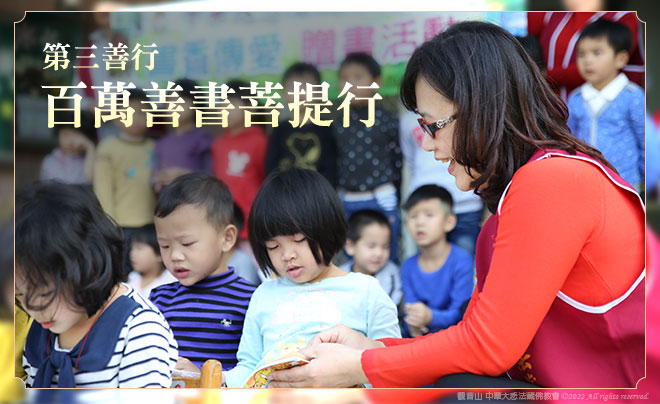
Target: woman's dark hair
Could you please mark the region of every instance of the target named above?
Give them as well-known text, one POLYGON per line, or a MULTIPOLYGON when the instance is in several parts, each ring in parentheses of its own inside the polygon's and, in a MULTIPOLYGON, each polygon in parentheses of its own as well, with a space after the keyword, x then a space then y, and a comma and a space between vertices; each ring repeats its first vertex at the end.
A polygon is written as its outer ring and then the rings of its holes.
POLYGON ((157 233, 154 224, 151 223, 138 228, 130 235, 130 242, 133 243, 134 242, 146 244, 151 247, 156 255, 160 256, 160 248, 158 244, 157 237, 157 233))
POLYGON ((566 105, 552 90, 536 65, 516 39, 504 29, 486 22, 469 21, 456 24, 416 49, 407 65, 401 84, 400 95, 405 108, 417 111, 415 88, 418 77, 422 77, 432 87, 456 106, 453 141, 453 159, 468 168, 470 175, 475 171, 481 174, 471 183, 476 194, 480 195, 491 212, 495 212, 499 199, 516 171, 530 159, 534 152, 540 149, 562 149, 573 155, 579 150, 613 169, 600 152, 573 136, 567 126, 568 111, 566 105))
POLYGON ((15 250, 17 271, 27 284, 24 301, 26 309, 43 310, 62 292, 65 300, 76 306, 83 307, 87 315, 91 316, 99 310, 110 296, 112 288, 124 278, 122 230, 104 212, 92 191, 88 187, 49 181, 32 185, 17 195, 15 218, 15 250), (33 305, 32 300, 36 293, 43 293, 43 289, 48 290, 49 301, 40 306, 33 305))
POLYGON ((317 263, 329 265, 333 257, 345 244, 348 227, 344 210, 337 194, 325 177, 315 171, 295 168, 284 171, 276 171, 267 177, 254 200, 248 220, 249 240, 256 259, 263 273, 267 276, 274 267, 268 256, 265 243, 277 236, 285 235, 303 234, 307 240, 312 253, 317 263))

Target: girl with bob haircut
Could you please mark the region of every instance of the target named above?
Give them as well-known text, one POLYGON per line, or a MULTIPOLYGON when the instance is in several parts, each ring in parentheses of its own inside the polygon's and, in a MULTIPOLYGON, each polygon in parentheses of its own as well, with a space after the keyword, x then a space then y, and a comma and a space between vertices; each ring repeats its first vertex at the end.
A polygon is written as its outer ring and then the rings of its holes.
POLYGON ((332 258, 344 245, 348 227, 341 201, 328 181, 316 171, 300 169, 272 173, 266 180, 254 200, 248 221, 250 242, 259 266, 267 277, 273 271, 278 279, 266 281, 257 288, 250 301, 237 354, 239 365, 223 374, 227 387, 244 387, 248 377, 258 368, 304 347, 319 332, 341 324, 368 338, 400 338, 396 306, 374 277, 358 273, 347 273, 332 263, 332 258))
POLYGON ((644 374, 644 207, 640 198, 597 151, 571 135, 566 125, 568 112, 564 103, 555 95, 530 57, 512 35, 496 25, 476 21, 460 22, 419 47, 410 58, 401 86, 401 97, 406 107, 420 114, 419 125, 426 131, 422 146, 438 160, 450 161, 449 170, 461 190, 475 190, 493 214, 480 231, 476 252, 477 285, 462 321, 453 327, 413 339, 368 339, 341 325, 317 335, 302 353, 315 359, 303 367, 271 373, 272 387, 337 387, 369 382, 376 387, 411 387, 436 383, 436 387, 520 387, 533 385, 552 388, 581 387, 633 387, 644 374), (512 380, 498 377, 507 373, 512 380))
POLYGON ((92 191, 84 186, 49 182, 35 184, 16 196, 15 237, 16 265, 15 295, 22 306, 34 320, 28 333, 23 355, 23 367, 27 373, 26 386, 31 387, 96 387, 171 387, 171 374, 177 360, 177 346, 170 329, 162 314, 146 299, 122 281, 123 269, 123 242, 121 230, 103 211, 92 191))

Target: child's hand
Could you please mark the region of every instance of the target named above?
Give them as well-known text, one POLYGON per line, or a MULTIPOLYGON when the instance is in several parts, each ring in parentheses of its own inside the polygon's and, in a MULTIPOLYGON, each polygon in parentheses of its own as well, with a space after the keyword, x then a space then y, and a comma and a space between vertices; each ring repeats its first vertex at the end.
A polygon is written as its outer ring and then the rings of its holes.
POLYGON ((183 357, 179 357, 174 369, 181 370, 195 372, 201 373, 201 370, 194 364, 188 359, 183 357))
POLYGON ((319 333, 311 339, 307 346, 311 346, 323 343, 336 343, 363 350, 385 346, 381 342, 372 340, 352 329, 342 324, 340 324, 319 333))
POLYGON ((428 331, 429 330, 425 327, 421 328, 413 326, 409 324, 408 325, 408 330, 410 334, 410 336, 414 338, 420 336, 425 335, 428 331))
POLYGON ((408 325, 422 329, 426 329, 426 327, 430 322, 432 318, 432 314, 429 308, 424 304, 420 302, 413 303, 405 304, 404 309, 406 315, 404 319, 408 325))

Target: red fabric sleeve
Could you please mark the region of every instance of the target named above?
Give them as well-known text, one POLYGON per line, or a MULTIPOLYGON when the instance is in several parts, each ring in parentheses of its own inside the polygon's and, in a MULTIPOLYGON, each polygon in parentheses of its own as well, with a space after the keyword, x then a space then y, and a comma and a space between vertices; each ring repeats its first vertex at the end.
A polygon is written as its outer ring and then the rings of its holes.
POLYGON ((594 167, 587 163, 571 164, 560 158, 531 162, 517 172, 502 206, 491 266, 482 292, 471 301, 469 314, 461 323, 444 330, 399 346, 388 340, 390 347, 365 351, 362 356, 363 369, 373 387, 409 387, 430 384, 447 374, 468 372, 478 374, 499 375, 511 368, 525 351, 570 272, 583 246, 602 219, 602 182, 594 181, 594 167))

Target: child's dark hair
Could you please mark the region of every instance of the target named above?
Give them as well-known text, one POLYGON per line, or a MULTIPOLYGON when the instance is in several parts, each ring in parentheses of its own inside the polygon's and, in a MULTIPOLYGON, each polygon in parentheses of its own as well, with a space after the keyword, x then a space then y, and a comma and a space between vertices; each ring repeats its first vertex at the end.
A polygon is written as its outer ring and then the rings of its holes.
POLYGON ((145 92, 141 89, 137 88, 132 88, 134 89, 126 89, 129 93, 129 99, 132 101, 148 101, 148 98, 145 92))
POLYGON ((183 89, 176 92, 182 98, 188 98, 192 100, 194 98, 191 92, 196 91, 195 86, 198 85, 196 81, 188 78, 182 78, 175 81, 175 85, 179 86, 183 89))
POLYGON ((282 82, 286 82, 290 77, 295 76, 299 76, 307 74, 313 76, 316 84, 321 83, 321 78, 320 73, 317 68, 313 65, 309 63, 303 62, 297 62, 288 67, 285 71, 283 75, 282 82))
POLYGON ((239 99, 242 104, 248 105, 249 101, 242 97, 247 97, 251 95, 249 88, 251 83, 237 79, 229 80, 226 84, 230 89, 234 90, 234 93, 230 93, 227 98, 239 99))
POLYGON ((495 212, 500 198, 517 169, 526 163, 538 149, 561 149, 573 154, 579 151, 612 168, 599 151, 573 136, 567 126, 568 112, 566 105, 550 87, 546 79, 520 44, 509 32, 494 24, 477 21, 468 21, 455 24, 442 33, 419 46, 410 58, 401 82, 400 93, 403 104, 408 110, 418 111, 415 89, 418 77, 422 77, 435 90, 455 105, 455 117, 453 132, 453 158, 477 178, 469 184, 483 200, 491 213, 495 212))
POLYGON ((226 184, 211 174, 199 172, 186 174, 177 178, 163 189, 159 195, 155 209, 155 217, 165 218, 180 206, 188 204, 201 207, 206 210, 207 221, 218 230, 231 223, 233 215, 233 199, 230 191, 226 184))
POLYGON ((525 36, 516 36, 516 38, 541 71, 545 68, 545 63, 542 49, 539 41, 537 37, 530 35, 525 36))
POLYGON ((96 197, 89 187, 49 181, 30 186, 16 196, 15 237, 16 265, 27 285, 23 302, 27 309, 42 310, 50 304, 60 292, 64 298, 77 306, 83 307, 87 315, 91 316, 99 310, 110 296, 111 290, 124 277, 123 256, 124 245, 121 229, 104 212, 96 197), (32 301, 36 293, 43 294, 46 287, 50 300, 42 306, 33 306, 32 301))
POLYGON ((240 234, 244 226, 245 220, 245 216, 243 212, 243 211, 238 204, 234 201, 233 206, 233 213, 232 224, 237 227, 237 233, 240 234))
POLYGON ((374 79, 379 78, 381 74, 381 68, 379 64, 370 54, 363 52, 354 52, 346 55, 343 61, 341 62, 339 70, 343 69, 345 65, 352 63, 360 64, 366 68, 374 79))
POLYGON ((156 230, 154 224, 148 224, 136 229, 131 235, 130 238, 130 243, 141 243, 149 245, 153 250, 156 255, 160 256, 160 248, 158 244, 156 230))
MULTIPOLYGON (((54 126, 54 133, 57 138, 63 129, 70 129, 81 132, 84 136, 96 144, 98 141, 97 130, 95 127, 95 120, 94 113, 84 110, 80 111, 80 125, 77 129, 73 124, 58 124, 54 126)), ((65 122, 74 122, 74 111, 59 111, 57 117, 58 121, 65 122)))
POLYGON ((420 202, 432 199, 439 199, 442 204, 447 208, 450 213, 453 211, 453 199, 450 193, 445 188, 432 184, 428 184, 419 187, 411 193, 403 207, 405 211, 408 211, 420 202))
POLYGON ((354 212, 350 217, 348 221, 349 231, 348 229, 347 239, 355 243, 362 237, 362 232, 365 227, 371 224, 379 224, 387 227, 391 232, 391 226, 386 216, 382 213, 378 211, 369 209, 365 209, 354 212))
POLYGON ((274 267, 268 256, 265 243, 277 236, 286 235, 303 234, 307 240, 312 253, 317 263, 329 265, 333 257, 344 245, 348 228, 344 210, 337 194, 325 177, 313 170, 295 168, 284 171, 275 171, 267 177, 254 200, 248 220, 249 240, 257 262, 266 276, 274 267))
POLYGON ((585 38, 605 38, 616 54, 622 51, 630 52, 632 45, 632 35, 629 28, 625 24, 618 22, 605 19, 598 19, 585 27, 579 35, 578 42, 585 38))

